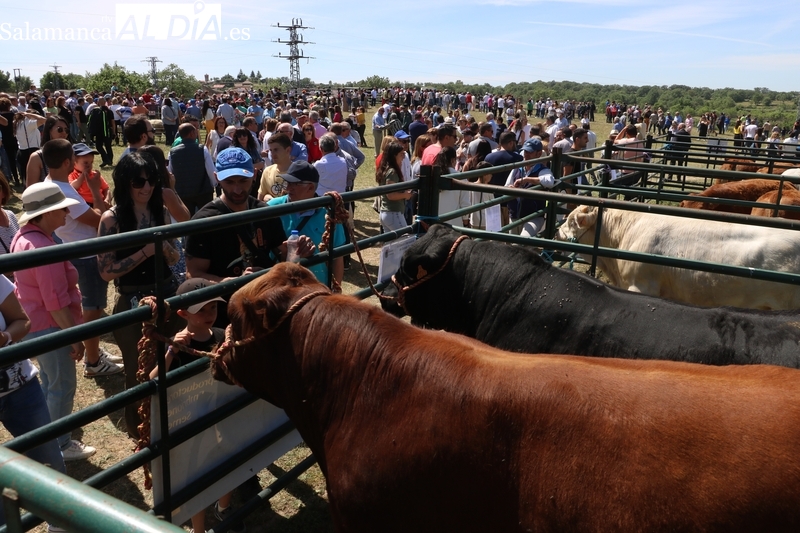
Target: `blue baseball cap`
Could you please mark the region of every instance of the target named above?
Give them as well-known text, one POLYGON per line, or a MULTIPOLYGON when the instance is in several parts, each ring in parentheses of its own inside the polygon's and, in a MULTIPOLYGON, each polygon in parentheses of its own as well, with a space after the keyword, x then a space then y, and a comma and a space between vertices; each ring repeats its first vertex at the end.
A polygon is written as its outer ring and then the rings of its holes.
POLYGON ((222 181, 232 176, 241 176, 251 178, 254 176, 254 165, 251 157, 243 148, 231 147, 219 153, 216 160, 217 180, 222 181))
POLYGON ((541 151, 544 149, 542 141, 537 137, 532 137, 526 141, 523 145, 522 150, 528 152, 534 152, 541 151))
POLYGON ((410 135, 403 130, 398 130, 400 131, 396 132, 394 136, 399 140, 403 140, 411 138, 410 137, 410 135))

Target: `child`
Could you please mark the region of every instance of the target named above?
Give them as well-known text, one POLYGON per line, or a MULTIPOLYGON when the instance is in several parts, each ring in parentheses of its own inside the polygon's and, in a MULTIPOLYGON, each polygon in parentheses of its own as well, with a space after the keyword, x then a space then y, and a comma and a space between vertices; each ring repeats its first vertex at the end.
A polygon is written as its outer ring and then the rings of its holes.
POLYGON ((111 207, 110 201, 109 186, 101 175, 99 171, 93 170, 94 156, 100 154, 83 143, 78 143, 72 146, 75 154, 75 160, 74 169, 69 176, 70 183, 73 187, 90 206, 98 208, 102 213, 111 207), (100 198, 95 198, 87 181, 99 180, 100 184, 100 198))
MULTIPOLYGON (((184 310, 178 310, 176 314, 187 321, 186 327, 174 336, 173 341, 179 343, 187 345, 194 349, 201 351, 210 351, 224 340, 224 329, 212 327, 217 317, 217 302, 224 301, 221 297, 217 297, 191 306, 184 310)), ((175 350, 169 346, 165 358, 167 370, 175 369, 198 359, 195 355, 175 350)), ((176 295, 181 295, 212 285, 207 280, 200 278, 193 278, 183 282, 176 291, 176 295)), ((230 504, 232 493, 228 493, 219 499, 215 505, 214 512, 217 519, 222 520, 231 512, 230 504)), ((192 532, 205 533, 205 509, 192 516, 192 532)), ((244 525, 240 522, 232 526, 229 530, 234 533, 245 531, 244 525)), ((158 374, 158 367, 151 371, 150 378, 155 379, 158 374)))

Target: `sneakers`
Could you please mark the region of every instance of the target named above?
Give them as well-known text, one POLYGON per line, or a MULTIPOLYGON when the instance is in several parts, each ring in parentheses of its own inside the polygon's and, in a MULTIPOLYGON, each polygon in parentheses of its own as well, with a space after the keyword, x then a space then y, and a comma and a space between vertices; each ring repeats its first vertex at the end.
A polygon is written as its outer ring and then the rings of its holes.
POLYGON ((65 462, 85 459, 95 454, 96 450, 94 447, 88 446, 76 440, 71 440, 70 445, 68 448, 62 451, 63 458, 65 462))
MULTIPOLYGON (((219 510, 219 502, 216 502, 214 506, 214 515, 217 520, 222 521, 226 519, 233 511, 232 506, 227 507, 225 510, 219 510)), ((245 533, 246 529, 245 525, 240 521, 235 523, 228 529, 229 533, 245 533)))
POLYGON ((124 371, 123 367, 111 362, 104 357, 101 352, 101 357, 95 365, 91 365, 87 363, 84 363, 84 377, 90 377, 107 376, 117 374, 124 371))
POLYGON ((117 355, 107 351, 103 348, 100 348, 100 359, 105 360, 111 363, 122 365, 123 361, 122 355, 117 355))

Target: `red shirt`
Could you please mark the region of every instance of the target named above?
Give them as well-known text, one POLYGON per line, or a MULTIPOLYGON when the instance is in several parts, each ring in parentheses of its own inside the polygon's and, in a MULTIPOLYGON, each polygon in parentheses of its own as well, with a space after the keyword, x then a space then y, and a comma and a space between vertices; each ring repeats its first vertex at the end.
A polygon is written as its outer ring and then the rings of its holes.
POLYGON ((308 162, 312 164, 322 158, 322 154, 319 145, 319 140, 315 138, 306 142, 306 144, 308 155, 308 162))
MULTIPOLYGON (((87 182, 85 180, 82 185, 76 190, 86 202, 91 206, 94 200, 90 189, 87 182)), ((109 190, 109 186, 107 183, 98 171, 93 171, 93 174, 98 176, 100 180, 100 189, 101 197, 106 198, 107 191, 109 190)), ((71 183, 77 179, 82 172, 76 169, 69 176, 69 182, 71 183)))
POLYGON ((442 148, 437 142, 427 147, 423 152, 421 160, 421 165, 425 166, 434 164, 435 160, 442 148))

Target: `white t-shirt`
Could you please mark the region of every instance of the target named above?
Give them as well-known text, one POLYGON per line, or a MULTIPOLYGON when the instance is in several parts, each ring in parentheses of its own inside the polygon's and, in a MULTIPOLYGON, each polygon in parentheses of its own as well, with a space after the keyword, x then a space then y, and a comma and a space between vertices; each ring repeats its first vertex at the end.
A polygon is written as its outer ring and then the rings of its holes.
POLYGON ((71 243, 97 237, 97 228, 75 220, 90 209, 87 203, 69 183, 52 180, 49 175, 45 179, 46 182, 51 182, 57 184, 66 197, 78 201, 78 205, 73 205, 68 208, 69 212, 67 217, 65 225, 55 230, 56 235, 65 243, 71 243))
MULTIPOLYGON (((38 375, 38 369, 33 365, 29 358, 6 367, 0 368, 0 374, 4 373, 7 376, 0 381, 7 382, 7 390, 0 391, 0 397, 4 396, 19 388, 24 384, 38 375)), ((15 285, 3 275, 0 273, 0 302, 4 302, 7 297, 13 293, 15 289, 15 285)), ((5 331, 7 324, 4 317, 0 313, 0 330, 5 331)))
POLYGON ((40 133, 38 130, 38 125, 36 119, 23 118, 16 128, 16 136, 18 141, 19 149, 24 150, 34 148, 40 148, 41 144, 40 139, 40 133))

